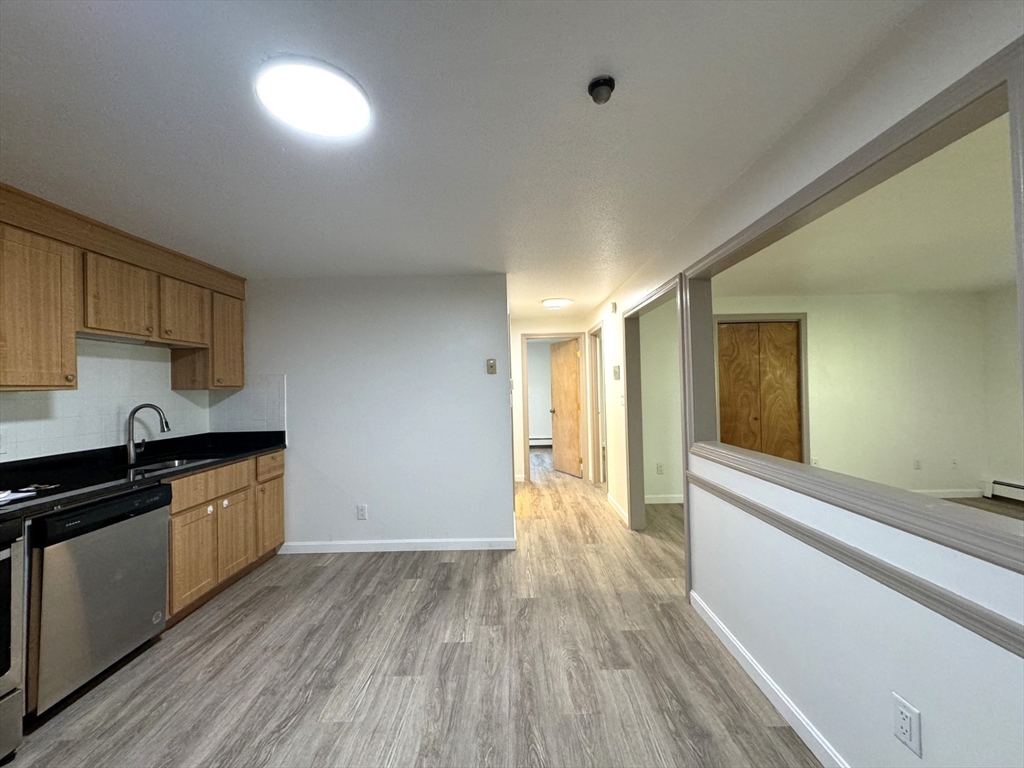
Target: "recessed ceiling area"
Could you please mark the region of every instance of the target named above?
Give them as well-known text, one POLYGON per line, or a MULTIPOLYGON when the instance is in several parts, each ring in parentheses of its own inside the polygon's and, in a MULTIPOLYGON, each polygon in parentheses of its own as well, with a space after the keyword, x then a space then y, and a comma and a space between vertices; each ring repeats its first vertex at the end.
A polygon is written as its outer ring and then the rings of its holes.
POLYGON ((767 296, 913 293, 935 291, 983 291, 1016 281, 1016 257, 1012 187, 1009 118, 1003 115, 713 278, 712 287, 715 296, 767 296))
POLYGON ((575 302, 561 314, 586 315, 718 196, 922 3, 897 0, 834 3, 634 2, 575 3, 409 3, 45 2, 6 0, 0 5, 0 181, 249 278, 507 273, 511 313, 518 318, 551 316, 540 300, 563 295, 575 302), (266 58, 285 53, 334 64, 361 85, 373 107, 373 131, 360 141, 332 142, 287 131, 268 118, 253 93, 253 75, 266 58), (598 107, 587 93, 588 82, 603 73, 615 77, 614 98, 598 107))

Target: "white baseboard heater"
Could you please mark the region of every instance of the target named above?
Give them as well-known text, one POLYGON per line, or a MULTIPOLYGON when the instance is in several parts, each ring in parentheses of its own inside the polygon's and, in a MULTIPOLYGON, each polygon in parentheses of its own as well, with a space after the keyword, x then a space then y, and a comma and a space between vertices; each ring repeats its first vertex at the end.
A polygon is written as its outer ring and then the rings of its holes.
POLYGON ((1024 499, 1024 485, 1002 480, 993 480, 991 483, 993 496, 1002 496, 1015 499, 1024 499))

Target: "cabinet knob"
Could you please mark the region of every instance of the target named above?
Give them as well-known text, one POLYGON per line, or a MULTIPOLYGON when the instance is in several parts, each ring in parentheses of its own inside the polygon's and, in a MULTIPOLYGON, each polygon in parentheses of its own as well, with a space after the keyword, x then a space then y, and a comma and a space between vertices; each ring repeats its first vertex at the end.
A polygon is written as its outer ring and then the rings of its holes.
POLYGON ((65 374, 65 381, 70 382, 74 382, 75 378, 76 378, 74 374, 65 374))
POLYGON ((172 335, 172 333, 171 329, 165 329, 165 335, 169 335, 168 336, 172 335))
POLYGON ((265 487, 261 487, 260 490, 261 493, 265 493, 266 492, 266 488, 265 487))
POLYGON ((154 329, 153 326, 146 326, 145 328, 146 332, 151 333, 152 333, 154 329))
POLYGON ((209 505, 207 510, 207 514, 212 514, 212 513, 214 509, 213 505, 209 505))
POLYGON ((223 378, 217 378, 216 381, 218 384, 222 384, 223 382, 223 378))
POLYGON ((228 499, 224 499, 222 502, 222 506, 224 507, 228 507, 229 503, 228 499))

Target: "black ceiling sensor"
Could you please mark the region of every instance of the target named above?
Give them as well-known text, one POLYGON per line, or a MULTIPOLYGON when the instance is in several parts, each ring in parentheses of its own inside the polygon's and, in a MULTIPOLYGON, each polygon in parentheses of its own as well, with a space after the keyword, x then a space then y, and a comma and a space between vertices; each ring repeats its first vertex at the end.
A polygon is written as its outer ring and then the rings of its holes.
POLYGON ((610 76, 604 75, 593 79, 588 86, 588 91, 594 102, 600 106, 608 102, 615 87, 615 80, 610 76))

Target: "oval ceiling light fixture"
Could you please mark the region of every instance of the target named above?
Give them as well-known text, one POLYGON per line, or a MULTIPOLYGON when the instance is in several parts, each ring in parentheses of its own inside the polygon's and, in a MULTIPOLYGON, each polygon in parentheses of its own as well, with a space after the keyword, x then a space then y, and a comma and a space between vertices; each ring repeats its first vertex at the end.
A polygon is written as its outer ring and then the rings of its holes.
POLYGON ((561 298, 548 298, 541 302, 543 306, 550 310, 560 310, 572 304, 571 299, 561 298))
POLYGON ((350 77, 339 69, 317 60, 293 56, 278 56, 268 60, 258 69, 255 81, 256 96, 272 115, 291 126, 306 133, 335 138, 357 136, 370 125, 371 111, 367 97, 359 85, 350 77))

